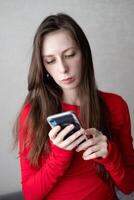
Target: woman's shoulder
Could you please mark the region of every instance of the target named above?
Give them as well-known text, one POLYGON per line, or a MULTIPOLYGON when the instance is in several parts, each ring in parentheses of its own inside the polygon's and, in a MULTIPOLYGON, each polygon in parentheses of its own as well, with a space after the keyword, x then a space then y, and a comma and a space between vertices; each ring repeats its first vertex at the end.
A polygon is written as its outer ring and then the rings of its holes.
POLYGON ((108 92, 99 91, 99 93, 105 103, 107 107, 110 112, 109 112, 111 116, 112 121, 117 124, 120 125, 123 123, 124 119, 125 116, 129 116, 129 111, 128 106, 126 102, 123 97, 117 94, 108 92))
POLYGON ((126 104, 126 102, 123 97, 118 94, 109 92, 99 91, 99 94, 106 103, 111 106, 113 105, 117 106, 116 105, 118 106, 124 104, 126 104))

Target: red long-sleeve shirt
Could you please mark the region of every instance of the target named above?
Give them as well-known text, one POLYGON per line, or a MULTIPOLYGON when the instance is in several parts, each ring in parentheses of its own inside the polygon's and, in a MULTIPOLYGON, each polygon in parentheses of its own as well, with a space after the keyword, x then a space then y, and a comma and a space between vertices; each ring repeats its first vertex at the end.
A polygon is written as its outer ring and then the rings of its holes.
MULTIPOLYGON (((127 103, 119 96, 114 94, 108 93, 101 93, 101 94, 109 109, 112 121, 112 132, 115 142, 108 142, 108 156, 104 159, 98 159, 90 160, 86 161, 82 159, 83 152, 75 152, 75 150, 65 150, 58 147, 50 142, 50 153, 42 155, 40 166, 38 168, 32 166, 27 158, 27 155, 29 151, 29 147, 22 150, 23 136, 23 129, 25 120, 28 115, 30 111, 31 105, 27 104, 23 109, 21 114, 20 123, 19 145, 20 147, 20 160, 22 179, 22 189, 26 200, 39 200, 43 199, 52 200, 72 200, 76 199, 81 200, 115 200, 116 198, 115 191, 109 183, 105 181, 98 175, 95 167, 94 162, 98 162, 103 165, 109 173, 112 179, 115 184, 120 190, 126 194, 131 193, 134 189, 134 152, 132 142, 131 130, 129 113, 127 103)), ((75 105, 70 105, 62 102, 63 111, 73 110, 79 116, 79 107, 75 105)))

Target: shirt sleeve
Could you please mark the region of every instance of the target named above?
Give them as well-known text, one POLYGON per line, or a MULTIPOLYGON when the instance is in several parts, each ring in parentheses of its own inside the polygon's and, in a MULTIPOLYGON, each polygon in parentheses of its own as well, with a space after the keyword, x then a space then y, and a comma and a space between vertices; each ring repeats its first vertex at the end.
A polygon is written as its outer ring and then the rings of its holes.
POLYGON ((50 153, 42 155, 41 162, 41 166, 37 167, 32 166, 30 162, 27 158, 30 149, 31 148, 27 147, 23 150, 22 151, 23 137, 23 129, 25 120, 29 112, 29 108, 24 108, 21 115, 20 124, 20 130, 19 128, 20 134, 19 138, 20 148, 20 164, 21 168, 22 184, 22 189, 24 196, 26 200, 37 200, 45 198, 50 191, 55 187, 55 185, 64 174, 68 167, 69 167, 73 153, 73 151, 66 150, 62 149, 51 143, 50 153))
POLYGON ((107 171, 108 171, 117 187, 123 192, 123 193, 128 194, 134 191, 134 155, 133 142, 131 134, 131 128, 130 117, 127 104, 126 103, 122 98, 121 100, 121 110, 122 122, 120 127, 117 131, 117 138, 115 142, 108 142, 108 156, 104 159, 96 159, 97 162, 104 165, 107 171))

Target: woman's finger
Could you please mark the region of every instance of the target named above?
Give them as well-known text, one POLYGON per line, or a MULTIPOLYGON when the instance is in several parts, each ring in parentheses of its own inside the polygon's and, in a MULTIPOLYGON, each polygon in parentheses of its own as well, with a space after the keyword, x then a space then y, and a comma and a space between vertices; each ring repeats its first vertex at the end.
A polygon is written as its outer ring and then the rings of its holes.
POLYGON ((74 129, 74 125, 72 124, 71 124, 67 126, 57 134, 57 136, 53 142, 55 143, 53 144, 57 144, 63 141, 64 138, 68 133, 74 129))
POLYGON ((71 150, 75 148, 84 140, 85 140, 85 136, 83 135, 81 135, 81 136, 69 145, 65 148, 68 150, 71 150))
POLYGON ((107 145, 106 143, 101 143, 101 144, 93 146, 87 149, 83 154, 83 158, 84 160, 88 160, 101 157, 102 158, 106 158, 107 154, 108 154, 108 150, 107 145))
POLYGON ((95 138, 95 137, 92 138, 87 140, 78 146, 76 150, 77 152, 87 149, 87 148, 96 144, 99 142, 100 138, 98 137, 95 138))
POLYGON ((99 131, 95 128, 90 128, 85 130, 85 136, 86 134, 87 138, 89 138, 89 139, 93 137, 98 137, 96 136, 100 135, 100 131, 99 131))
POLYGON ((56 126, 50 130, 49 135, 49 137, 52 141, 57 135, 57 134, 61 129, 62 128, 58 125, 59 126, 56 126))
POLYGON ((71 135, 63 141, 62 142, 60 145, 60 146, 65 147, 67 147, 69 145, 82 135, 83 135, 85 139, 86 136, 82 133, 84 133, 84 129, 81 128, 79 131, 77 131, 71 135))
POLYGON ((99 145, 95 145, 90 147, 83 153, 83 157, 86 157, 91 154, 100 150, 101 148, 101 146, 99 145))
POLYGON ((89 155, 84 157, 83 155, 83 158, 85 160, 89 160, 101 157, 101 153, 98 151, 99 152, 95 152, 89 155))

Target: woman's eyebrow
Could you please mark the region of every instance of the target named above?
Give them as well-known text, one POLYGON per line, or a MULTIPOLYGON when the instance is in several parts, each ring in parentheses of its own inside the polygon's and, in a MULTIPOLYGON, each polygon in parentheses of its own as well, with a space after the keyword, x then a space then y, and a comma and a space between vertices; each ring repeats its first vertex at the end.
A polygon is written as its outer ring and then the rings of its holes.
POLYGON ((62 52, 65 52, 69 50, 76 49, 76 47, 70 47, 66 49, 62 52))
MULTIPOLYGON (((66 49, 61 52, 63 53, 69 50, 76 49, 78 48, 75 47, 70 47, 66 49)), ((42 55, 43 58, 47 57, 51 57, 55 56, 51 54, 49 55, 45 54, 47 55, 42 55)))
POLYGON ((53 57, 55 55, 42 55, 43 58, 48 57, 53 57))

